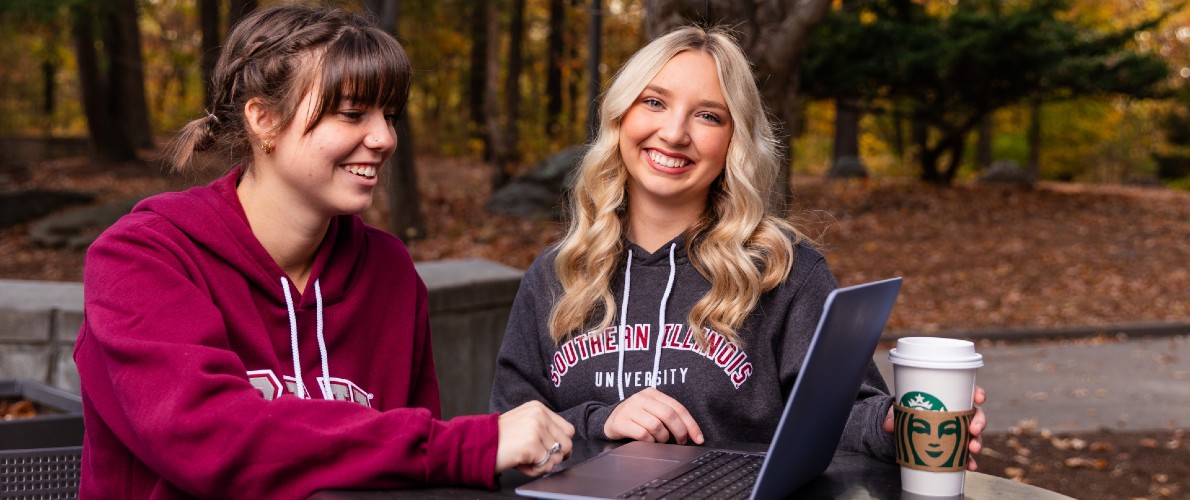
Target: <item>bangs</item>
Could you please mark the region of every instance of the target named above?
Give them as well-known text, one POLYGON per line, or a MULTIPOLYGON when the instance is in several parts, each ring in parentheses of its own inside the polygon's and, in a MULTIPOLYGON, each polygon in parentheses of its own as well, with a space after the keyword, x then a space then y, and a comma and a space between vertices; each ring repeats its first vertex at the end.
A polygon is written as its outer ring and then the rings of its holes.
POLYGON ((323 55, 319 102, 314 118, 307 124, 307 131, 311 130, 327 113, 335 109, 346 100, 365 105, 375 106, 386 111, 393 110, 398 115, 403 111, 409 94, 411 67, 405 51, 397 41, 387 34, 376 29, 346 30, 339 38, 328 45, 323 55))

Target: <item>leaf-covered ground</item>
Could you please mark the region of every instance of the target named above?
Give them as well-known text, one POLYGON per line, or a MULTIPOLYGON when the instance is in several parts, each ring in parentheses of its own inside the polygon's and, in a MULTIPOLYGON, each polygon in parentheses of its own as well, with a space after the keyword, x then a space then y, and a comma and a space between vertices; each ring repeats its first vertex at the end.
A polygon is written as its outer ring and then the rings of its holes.
MULTIPOLYGON (((794 220, 820 244, 842 285, 901 275, 906 280, 889 328, 899 332, 969 332, 1013 328, 1060 328, 1158 322, 1190 322, 1190 193, 1154 188, 1043 183, 1032 190, 971 184, 942 189, 902 179, 832 182, 814 178, 794 179, 794 220)), ((1079 498, 1185 498, 1190 495, 1190 448, 1182 431, 1110 432, 1059 435, 1026 426, 1008 433, 987 436, 980 471, 1012 478, 1079 498)), ((429 237, 409 246, 416 260, 484 258, 522 269, 558 235, 561 225, 548 219, 524 220, 487 214, 482 207, 488 196, 489 170, 468 159, 421 158, 419 173, 429 237)), ((177 179, 154 167, 108 166, 97 168, 84 159, 66 159, 3 173, 0 185, 7 189, 55 189, 95 193, 98 201, 111 201, 202 182, 204 178, 177 179)), ((82 251, 40 248, 31 244, 23 224, 0 232, 0 279, 81 280, 82 251)), ((365 218, 378 226, 388 224, 383 192, 365 218)))

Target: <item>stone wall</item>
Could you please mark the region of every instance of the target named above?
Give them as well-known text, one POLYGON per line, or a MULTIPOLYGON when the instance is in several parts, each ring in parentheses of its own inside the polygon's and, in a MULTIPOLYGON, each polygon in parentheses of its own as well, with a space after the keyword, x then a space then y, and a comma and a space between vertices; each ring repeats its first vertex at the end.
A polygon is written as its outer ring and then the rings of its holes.
MULTIPOLYGON (((418 263, 417 268, 428 288, 435 363, 438 374, 444 418, 465 414, 486 413, 496 358, 511 307, 522 273, 517 269, 484 260, 459 260, 418 263)), ((78 394, 79 378, 72 356, 72 350, 82 319, 83 292, 81 283, 0 280, 0 380, 21 378, 39 381, 78 394)))

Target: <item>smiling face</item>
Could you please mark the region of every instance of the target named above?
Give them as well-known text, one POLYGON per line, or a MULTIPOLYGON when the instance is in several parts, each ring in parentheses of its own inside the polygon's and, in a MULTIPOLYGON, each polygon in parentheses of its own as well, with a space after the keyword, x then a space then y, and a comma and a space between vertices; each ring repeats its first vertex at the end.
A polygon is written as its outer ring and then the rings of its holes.
POLYGON ((395 110, 385 110, 373 104, 360 103, 345 97, 307 131, 307 126, 316 112, 319 89, 316 84, 302 99, 297 108, 294 120, 274 137, 274 153, 257 157, 257 169, 261 174, 273 176, 285 190, 284 196, 292 203, 312 207, 322 217, 359 213, 370 207, 381 168, 396 150, 397 138, 394 126, 395 110))
POLYGON ((917 459, 927 467, 951 467, 957 452, 961 428, 960 418, 938 422, 933 427, 928 420, 911 417, 909 422, 911 446, 917 459))
POLYGON ((629 175, 628 193, 631 206, 647 205, 665 209, 678 209, 699 214, 706 205, 711 184, 724 169, 733 128, 733 121, 720 85, 715 60, 705 52, 689 50, 677 54, 667 62, 631 105, 622 118, 619 135, 619 149, 629 175))

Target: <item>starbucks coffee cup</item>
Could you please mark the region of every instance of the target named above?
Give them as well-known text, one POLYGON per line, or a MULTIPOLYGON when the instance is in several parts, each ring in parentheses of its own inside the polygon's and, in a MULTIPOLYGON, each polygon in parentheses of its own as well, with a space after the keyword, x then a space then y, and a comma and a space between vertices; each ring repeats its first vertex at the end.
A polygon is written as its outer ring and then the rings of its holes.
POLYGON ((920 496, 962 496, 969 452, 970 424, 975 412, 973 405, 976 369, 983 366, 982 355, 976 353, 973 342, 955 339, 932 337, 909 337, 899 339, 895 348, 890 350, 889 359, 893 366, 895 394, 894 408, 897 460, 901 467, 902 490, 920 496))

